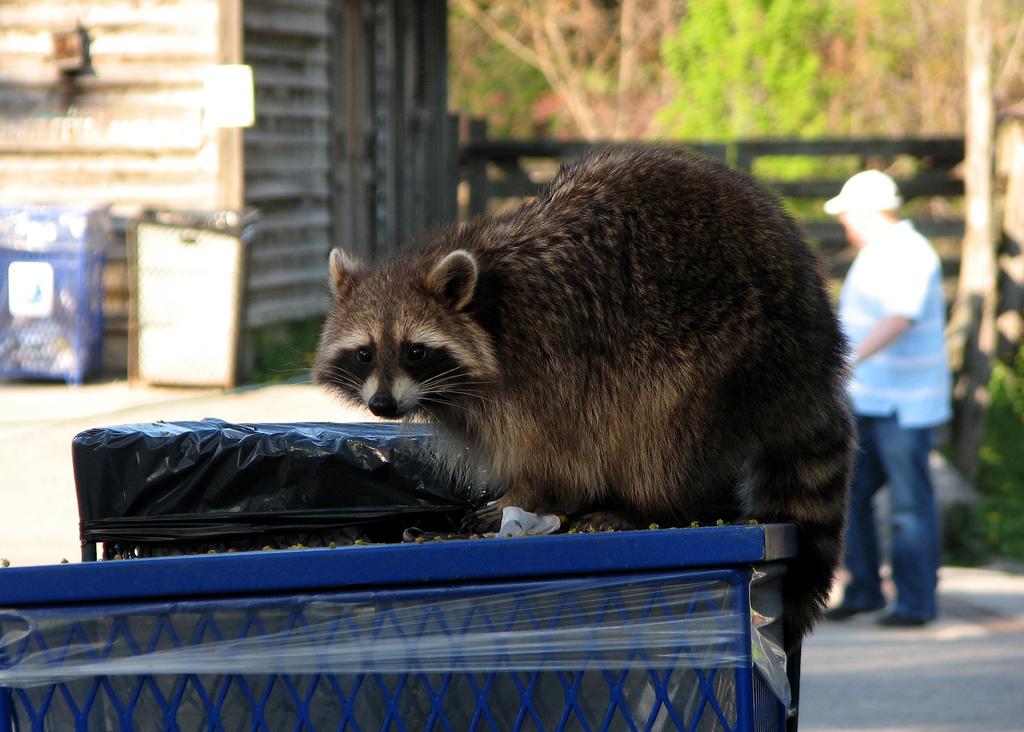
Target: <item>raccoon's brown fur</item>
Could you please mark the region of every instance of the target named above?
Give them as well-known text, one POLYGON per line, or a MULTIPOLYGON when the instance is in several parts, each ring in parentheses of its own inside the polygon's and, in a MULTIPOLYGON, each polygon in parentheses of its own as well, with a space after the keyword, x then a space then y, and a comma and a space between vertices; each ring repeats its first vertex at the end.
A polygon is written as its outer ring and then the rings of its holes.
POLYGON ((667 526, 722 517, 797 524, 800 552, 784 580, 787 643, 797 641, 820 615, 839 556, 853 437, 844 391, 846 350, 816 259, 776 200, 744 176, 715 162, 664 149, 597 152, 561 168, 549 188, 517 210, 428 234, 407 255, 368 272, 335 250, 330 263, 334 303, 323 332, 315 372, 318 381, 388 417, 421 414, 438 426, 498 484, 508 488, 499 504, 585 515, 596 526, 667 526))

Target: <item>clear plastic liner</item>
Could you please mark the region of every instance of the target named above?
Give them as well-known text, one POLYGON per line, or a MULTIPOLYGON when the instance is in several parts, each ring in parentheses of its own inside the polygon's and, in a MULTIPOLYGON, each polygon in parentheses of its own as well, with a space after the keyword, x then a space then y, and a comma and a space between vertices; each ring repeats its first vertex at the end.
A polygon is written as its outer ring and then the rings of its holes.
POLYGON ((762 674, 775 695, 790 709, 792 705, 792 696, 787 673, 787 659, 783 641, 782 615, 783 611, 782 592, 782 579, 785 570, 783 565, 775 564, 753 566, 750 588, 750 612, 752 661, 762 674))
POLYGON ((144 676, 162 674, 319 674, 466 673, 500 671, 648 670, 746 668, 754 662, 778 697, 788 705, 784 652, 775 637, 778 618, 764 614, 772 602, 758 596, 753 617, 742 604, 747 596, 736 580, 746 572, 720 571, 641 577, 606 577, 513 584, 264 599, 240 599, 0 611, 0 686, 21 688, 74 682, 89 677, 144 676))

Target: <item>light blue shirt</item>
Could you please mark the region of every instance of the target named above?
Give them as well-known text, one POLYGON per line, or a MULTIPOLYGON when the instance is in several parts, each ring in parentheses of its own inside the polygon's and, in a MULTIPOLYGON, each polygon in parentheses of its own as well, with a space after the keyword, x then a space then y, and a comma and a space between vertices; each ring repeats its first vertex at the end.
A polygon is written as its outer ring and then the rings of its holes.
POLYGON ((910 327, 888 346, 855 366, 850 388, 854 412, 863 416, 896 416, 902 427, 931 427, 947 421, 951 415, 951 378, 944 334, 946 323, 940 260, 928 241, 906 220, 893 227, 891 237, 867 243, 858 254, 847 275, 840 295, 840 318, 851 347, 855 347, 884 316, 902 315, 912 321, 910 327))

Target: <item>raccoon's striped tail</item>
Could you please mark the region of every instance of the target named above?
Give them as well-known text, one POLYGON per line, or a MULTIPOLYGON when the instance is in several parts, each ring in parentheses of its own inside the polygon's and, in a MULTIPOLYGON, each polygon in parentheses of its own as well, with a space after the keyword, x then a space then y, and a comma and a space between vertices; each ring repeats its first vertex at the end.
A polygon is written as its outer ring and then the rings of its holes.
POLYGON ((783 616, 786 648, 793 648, 820 618, 829 598, 834 573, 841 559, 847 497, 855 438, 851 419, 844 409, 837 409, 827 422, 806 431, 801 440, 784 444, 763 443, 763 451, 749 473, 743 499, 751 517, 765 522, 795 523, 798 534, 798 556, 789 563, 783 582, 784 609, 783 616))

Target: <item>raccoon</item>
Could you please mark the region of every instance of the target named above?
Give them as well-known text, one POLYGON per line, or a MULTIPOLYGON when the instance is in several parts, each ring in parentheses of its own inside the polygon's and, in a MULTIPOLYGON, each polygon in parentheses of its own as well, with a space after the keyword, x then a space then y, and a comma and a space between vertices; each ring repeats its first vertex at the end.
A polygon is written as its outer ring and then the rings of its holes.
POLYGON ((719 518, 796 523, 800 553, 784 579, 786 645, 797 642, 820 616, 840 554, 853 439, 845 392, 848 353, 816 257, 777 200, 744 175, 714 161, 663 148, 598 150, 561 167, 549 187, 517 210, 429 232, 400 257, 370 271, 337 249, 328 258, 333 305, 325 323, 313 372, 317 382, 384 418, 426 418, 448 439, 450 463, 468 459, 505 492, 498 504, 475 515, 476 524, 493 524, 502 506, 564 512, 597 529, 680 525, 719 518))

